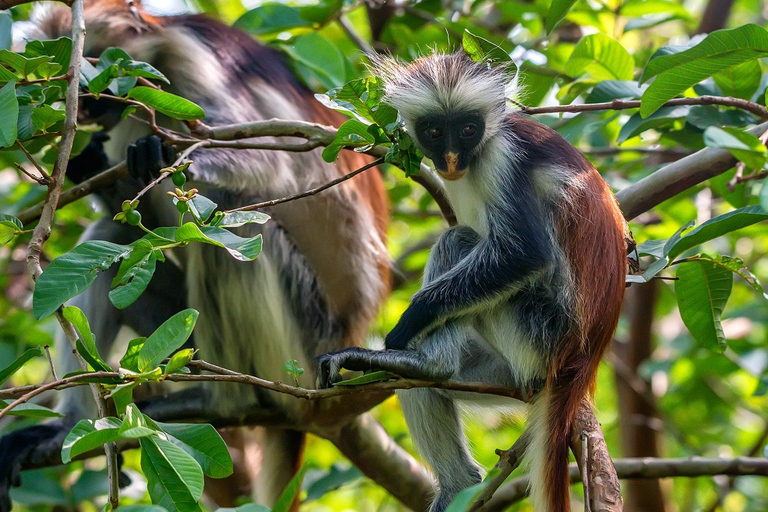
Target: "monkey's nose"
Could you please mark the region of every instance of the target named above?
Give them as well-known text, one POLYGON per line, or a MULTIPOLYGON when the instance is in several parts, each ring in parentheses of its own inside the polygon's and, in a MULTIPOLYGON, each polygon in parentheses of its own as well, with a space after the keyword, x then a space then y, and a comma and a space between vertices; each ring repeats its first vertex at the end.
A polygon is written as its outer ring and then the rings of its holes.
POLYGON ((449 152, 445 154, 445 159, 447 166, 447 174, 452 175, 456 174, 458 162, 458 154, 453 152, 449 152))
POLYGON ((439 173, 445 179, 450 181, 454 181, 460 179, 466 173, 467 169, 458 169, 459 154, 453 152, 449 152, 444 155, 446 166, 446 170, 439 173))

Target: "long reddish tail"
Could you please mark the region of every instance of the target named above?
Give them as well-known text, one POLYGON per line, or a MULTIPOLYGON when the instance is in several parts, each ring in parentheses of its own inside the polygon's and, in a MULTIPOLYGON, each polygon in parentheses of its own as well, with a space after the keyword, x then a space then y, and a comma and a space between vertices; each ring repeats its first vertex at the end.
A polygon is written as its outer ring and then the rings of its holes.
POLYGON ((570 512, 570 505, 568 468, 569 438, 572 424, 580 406, 582 399, 588 395, 596 369, 586 360, 582 367, 571 372, 560 373, 556 378, 550 378, 547 387, 541 392, 532 405, 527 428, 532 436, 526 455, 530 465, 531 477, 531 494, 535 512, 570 512))

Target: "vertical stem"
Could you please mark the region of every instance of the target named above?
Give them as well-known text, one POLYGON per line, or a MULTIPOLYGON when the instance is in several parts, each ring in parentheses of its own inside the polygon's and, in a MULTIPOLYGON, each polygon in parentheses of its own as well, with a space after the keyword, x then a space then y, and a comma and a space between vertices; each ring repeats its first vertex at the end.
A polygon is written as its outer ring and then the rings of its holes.
MULTIPOLYGON (((54 216, 63 184, 76 132, 79 101, 79 81, 85 35, 84 0, 73 0, 71 4, 72 34, 72 46, 69 69, 67 75, 67 88, 65 98, 65 116, 58 154, 48 184, 48 191, 38 225, 34 230, 27 252, 27 271, 36 283, 42 272, 40 260, 44 244, 50 236, 54 216)), ((105 446, 109 484, 109 502, 114 510, 118 506, 118 474, 116 445, 112 443, 105 446)), ((74 353, 78 357, 81 368, 87 369, 87 364, 76 352, 77 333, 72 324, 64 318, 60 308, 55 314, 74 353)), ((106 402, 97 385, 92 383, 91 390, 101 418, 107 415, 106 402)))

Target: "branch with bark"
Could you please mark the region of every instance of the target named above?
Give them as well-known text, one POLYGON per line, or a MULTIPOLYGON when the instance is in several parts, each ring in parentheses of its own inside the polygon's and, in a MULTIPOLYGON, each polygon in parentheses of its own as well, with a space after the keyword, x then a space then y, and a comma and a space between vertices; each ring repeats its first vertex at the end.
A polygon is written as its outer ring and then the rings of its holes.
MULTIPOLYGON (((768 459, 747 457, 725 458, 715 458, 693 457, 678 459, 631 458, 613 460, 616 472, 620 479, 654 479, 674 477, 694 477, 720 475, 737 476, 751 475, 758 476, 768 476, 768 459)), ((487 512, 501 511, 526 497, 529 484, 528 476, 522 476, 506 485, 497 492, 493 499, 483 510, 487 512)), ((569 473, 572 483, 581 481, 579 466, 575 464, 570 464, 569 473)))

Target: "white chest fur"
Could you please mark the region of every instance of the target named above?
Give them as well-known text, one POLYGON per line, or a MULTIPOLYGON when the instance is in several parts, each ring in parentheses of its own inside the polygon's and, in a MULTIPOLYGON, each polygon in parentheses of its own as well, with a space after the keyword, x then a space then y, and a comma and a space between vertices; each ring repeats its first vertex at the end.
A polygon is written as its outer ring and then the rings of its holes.
POLYGON ((473 173, 474 169, 470 169, 465 177, 456 181, 445 182, 448 199, 456 215, 459 224, 468 226, 484 237, 488 235, 488 225, 486 207, 488 200, 486 189, 481 176, 473 173))

